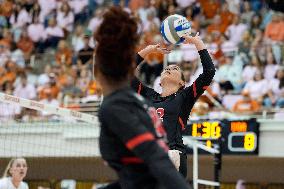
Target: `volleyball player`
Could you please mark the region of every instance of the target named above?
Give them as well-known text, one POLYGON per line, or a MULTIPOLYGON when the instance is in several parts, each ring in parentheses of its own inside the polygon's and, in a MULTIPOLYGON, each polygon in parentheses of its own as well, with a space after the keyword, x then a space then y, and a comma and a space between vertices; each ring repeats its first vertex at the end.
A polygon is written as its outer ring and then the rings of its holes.
POLYGON ((183 189, 188 187, 185 181, 172 164, 167 154, 168 148, 162 138, 166 136, 163 128, 154 108, 141 96, 134 92, 130 87, 130 82, 133 78, 135 67, 135 49, 138 41, 137 26, 135 20, 127 13, 118 7, 112 7, 106 11, 103 17, 103 21, 95 34, 95 38, 97 42, 94 71, 96 78, 101 85, 104 97, 98 116, 101 123, 101 131, 99 139, 101 153, 102 157, 116 172, 119 178, 117 187, 125 189, 155 189, 166 188, 170 189, 174 188, 183 189))
POLYGON ((6 168, 2 178, 0 180, 0 189, 27 189, 29 188, 27 184, 28 183, 23 182, 24 177, 25 178, 27 171, 27 164, 25 159, 23 158, 13 158, 15 159, 11 159, 6 168))
MULTIPOLYGON (((153 103, 160 118, 163 122, 167 135, 168 143, 170 150, 173 150, 173 157, 175 157, 179 160, 175 164, 178 168, 180 173, 185 177, 187 176, 187 159, 185 146, 182 139, 182 131, 184 130, 191 111, 194 104, 210 84, 215 74, 215 68, 211 58, 203 42, 197 33, 197 35, 193 37, 189 36, 185 36, 185 43, 190 43, 194 44, 199 54, 203 68, 203 72, 190 87, 185 88, 185 82, 184 77, 180 68, 178 65, 168 65, 161 74, 161 83, 162 93, 160 94, 150 88, 145 86, 136 78, 132 81, 132 87, 141 95, 153 103), (176 153, 178 151, 181 153, 176 153)), ((151 45, 138 52, 138 61, 143 63, 137 67, 138 72, 140 67, 144 63, 143 59, 151 52, 159 52, 168 53, 168 49, 163 49, 158 45, 151 45)))

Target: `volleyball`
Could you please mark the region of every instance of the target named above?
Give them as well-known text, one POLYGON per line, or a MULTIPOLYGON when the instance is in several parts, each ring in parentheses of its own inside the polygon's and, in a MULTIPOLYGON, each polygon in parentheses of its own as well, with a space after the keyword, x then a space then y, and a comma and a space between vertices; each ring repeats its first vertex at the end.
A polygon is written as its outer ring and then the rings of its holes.
POLYGON ((189 21, 184 17, 180 15, 176 14, 175 14, 167 17, 162 23, 160 30, 162 36, 166 42, 173 44, 180 44, 185 39, 181 36, 187 35, 185 34, 190 34, 191 30, 191 25, 189 21))

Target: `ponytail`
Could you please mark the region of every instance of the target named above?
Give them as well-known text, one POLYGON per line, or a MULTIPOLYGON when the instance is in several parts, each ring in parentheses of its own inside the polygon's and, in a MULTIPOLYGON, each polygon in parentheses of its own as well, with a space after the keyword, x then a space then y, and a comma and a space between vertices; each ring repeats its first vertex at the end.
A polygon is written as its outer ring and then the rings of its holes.
POLYGON ((9 162, 3 174, 2 178, 11 177, 12 176, 10 172, 10 169, 14 163, 16 159, 19 159, 17 158, 12 158, 9 162))

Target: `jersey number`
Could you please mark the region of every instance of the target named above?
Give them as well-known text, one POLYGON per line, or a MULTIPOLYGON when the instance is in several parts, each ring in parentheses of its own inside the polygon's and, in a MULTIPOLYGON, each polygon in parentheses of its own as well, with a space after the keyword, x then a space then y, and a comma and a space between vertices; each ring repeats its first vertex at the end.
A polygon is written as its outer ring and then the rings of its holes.
POLYGON ((160 119, 163 120, 164 113, 164 109, 162 108, 158 108, 156 111, 159 116, 160 119))

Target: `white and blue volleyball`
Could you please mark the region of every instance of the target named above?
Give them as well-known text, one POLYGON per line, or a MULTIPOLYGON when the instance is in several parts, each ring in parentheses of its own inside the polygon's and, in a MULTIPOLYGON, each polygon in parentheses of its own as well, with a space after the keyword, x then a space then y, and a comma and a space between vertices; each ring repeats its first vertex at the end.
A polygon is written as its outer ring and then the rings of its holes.
POLYGON ((191 25, 189 21, 184 17, 180 15, 175 14, 167 17, 162 23, 160 30, 161 34, 165 41, 171 44, 179 44, 183 42, 184 40, 183 36, 191 33, 191 25))

